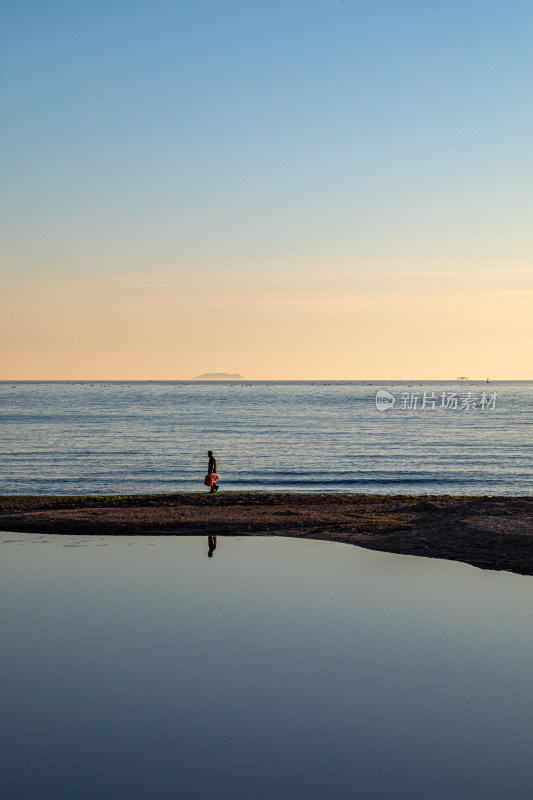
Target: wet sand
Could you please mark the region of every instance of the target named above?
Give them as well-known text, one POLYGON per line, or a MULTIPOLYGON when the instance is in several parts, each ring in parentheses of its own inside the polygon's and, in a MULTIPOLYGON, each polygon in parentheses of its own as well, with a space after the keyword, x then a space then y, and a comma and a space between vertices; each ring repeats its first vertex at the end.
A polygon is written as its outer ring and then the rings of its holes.
POLYGON ((408 496, 396 495, 245 493, 214 493, 152 495, 67 497, 36 497, 32 496, 0 497, 0 531, 58 534, 164 535, 235 534, 280 535, 343 542, 381 551, 461 561, 480 568, 503 570, 533 575, 533 497, 408 496))

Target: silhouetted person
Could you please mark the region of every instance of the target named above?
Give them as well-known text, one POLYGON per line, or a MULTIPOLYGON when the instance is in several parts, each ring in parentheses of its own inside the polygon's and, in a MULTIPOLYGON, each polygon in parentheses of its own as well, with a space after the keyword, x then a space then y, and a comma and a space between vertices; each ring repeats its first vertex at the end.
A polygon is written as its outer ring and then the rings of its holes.
POLYGON ((219 487, 216 482, 219 478, 217 472, 217 468, 216 459, 213 455, 211 449, 208 453, 209 460, 208 469, 208 474, 213 476, 213 483, 210 490, 210 493, 214 493, 218 491, 219 487))
POLYGON ((210 536, 212 535, 208 536, 208 544, 209 548, 208 557, 212 557, 217 545, 217 537, 215 536, 210 536))

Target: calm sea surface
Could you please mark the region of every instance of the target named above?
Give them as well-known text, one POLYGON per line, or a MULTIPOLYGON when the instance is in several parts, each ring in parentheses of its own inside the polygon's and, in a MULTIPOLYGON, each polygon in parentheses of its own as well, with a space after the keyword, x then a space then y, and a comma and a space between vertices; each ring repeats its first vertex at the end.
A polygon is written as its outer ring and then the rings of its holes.
POLYGON ((0 494, 71 494, 150 493, 206 490, 202 483, 207 464, 207 449, 212 449, 217 457, 222 490, 388 493, 510 494, 533 495, 532 435, 533 382, 381 382, 248 382, 0 383, 0 494), (376 392, 382 389, 394 396, 394 405, 380 411, 376 406, 376 392))

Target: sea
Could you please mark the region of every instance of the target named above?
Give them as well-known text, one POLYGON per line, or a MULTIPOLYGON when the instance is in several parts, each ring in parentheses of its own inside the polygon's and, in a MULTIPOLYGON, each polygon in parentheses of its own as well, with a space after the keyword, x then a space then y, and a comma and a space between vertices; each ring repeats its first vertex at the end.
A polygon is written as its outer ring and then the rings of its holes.
POLYGON ((212 450, 217 459, 220 491, 485 495, 533 495, 532 435, 533 431, 533 381, 166 381, 0 382, 0 495, 87 495, 206 492, 203 481, 207 468, 207 450, 212 450))

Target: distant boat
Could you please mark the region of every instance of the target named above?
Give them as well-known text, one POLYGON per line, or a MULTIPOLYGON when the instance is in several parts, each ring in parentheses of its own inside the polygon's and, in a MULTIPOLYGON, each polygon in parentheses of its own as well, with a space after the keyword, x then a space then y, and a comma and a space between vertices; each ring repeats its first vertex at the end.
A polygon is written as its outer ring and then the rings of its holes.
POLYGON ((489 383, 489 379, 487 376, 486 383, 489 383))
POLYGON ((460 381, 465 381, 469 379, 465 376, 460 376, 456 379, 460 381))

